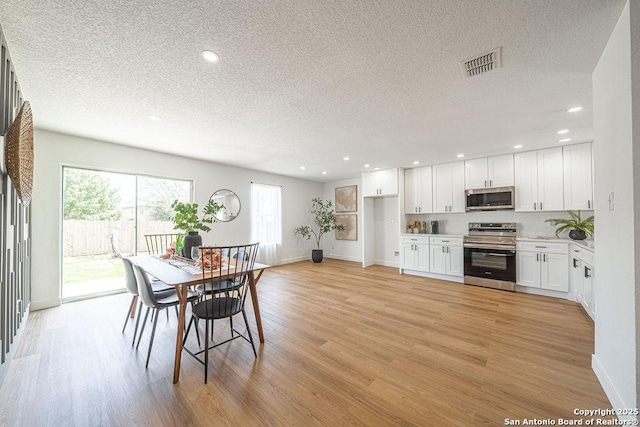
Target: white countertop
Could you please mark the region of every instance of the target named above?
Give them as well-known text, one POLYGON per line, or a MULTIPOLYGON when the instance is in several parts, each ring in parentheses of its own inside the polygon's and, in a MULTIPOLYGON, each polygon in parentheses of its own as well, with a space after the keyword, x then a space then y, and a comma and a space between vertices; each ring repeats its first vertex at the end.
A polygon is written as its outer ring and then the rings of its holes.
POLYGON ((402 233, 401 236, 406 237, 427 237, 432 236, 436 237, 453 238, 461 238, 465 236, 463 235, 439 234, 423 233, 402 233))
POLYGON ((595 251, 594 241, 592 239, 580 240, 574 240, 566 238, 548 237, 517 237, 517 241, 544 241, 561 243, 574 244, 580 245, 581 247, 586 248, 590 250, 595 251))

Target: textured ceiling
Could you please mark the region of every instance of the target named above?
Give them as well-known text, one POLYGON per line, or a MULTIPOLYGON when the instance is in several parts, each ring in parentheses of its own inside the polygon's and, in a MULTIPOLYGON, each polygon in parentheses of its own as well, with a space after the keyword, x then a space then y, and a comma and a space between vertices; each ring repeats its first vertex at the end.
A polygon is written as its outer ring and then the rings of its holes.
POLYGON ((573 143, 592 140, 591 74, 624 5, 624 0, 541 0, 299 1, 184 1, 1 0, 0 19, 26 100, 31 102, 36 127, 49 130, 324 182, 359 175, 367 162, 373 167, 412 167, 413 160, 426 164, 455 161, 459 152, 469 158, 511 152, 515 144, 522 144, 524 150, 558 145, 557 130, 567 128, 573 143), (463 79, 458 62, 501 46, 503 68, 474 78, 463 79), (221 59, 217 64, 204 63, 199 53, 207 48, 218 52, 221 59), (580 113, 566 114, 566 110, 575 105, 585 106, 580 113), (162 116, 162 122, 149 120, 148 115, 162 116))

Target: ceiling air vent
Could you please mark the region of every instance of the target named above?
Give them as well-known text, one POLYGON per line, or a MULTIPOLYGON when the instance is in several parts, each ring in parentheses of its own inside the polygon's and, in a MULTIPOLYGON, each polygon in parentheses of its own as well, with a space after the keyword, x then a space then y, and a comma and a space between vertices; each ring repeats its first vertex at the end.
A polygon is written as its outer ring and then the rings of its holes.
POLYGON ((494 49, 494 50, 461 62, 460 64, 464 79, 485 73, 501 67, 501 48, 494 49))

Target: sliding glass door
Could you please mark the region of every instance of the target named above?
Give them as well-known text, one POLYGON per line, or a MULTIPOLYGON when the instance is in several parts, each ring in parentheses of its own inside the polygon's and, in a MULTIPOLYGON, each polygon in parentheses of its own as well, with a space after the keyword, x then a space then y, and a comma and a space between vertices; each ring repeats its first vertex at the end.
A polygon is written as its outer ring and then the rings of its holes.
POLYGON ((171 204, 176 199, 185 202, 191 201, 191 181, 63 167, 63 224, 62 299, 67 301, 116 292, 125 289, 121 257, 147 252, 144 234, 174 233, 171 204))

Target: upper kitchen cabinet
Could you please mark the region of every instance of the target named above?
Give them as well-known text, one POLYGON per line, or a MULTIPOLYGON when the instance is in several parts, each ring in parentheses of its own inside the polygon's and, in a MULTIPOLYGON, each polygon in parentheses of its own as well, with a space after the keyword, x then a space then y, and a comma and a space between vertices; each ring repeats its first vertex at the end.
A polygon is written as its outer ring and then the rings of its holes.
POLYGON ((465 189, 472 189, 513 186, 514 184, 514 160, 512 154, 504 155, 465 161, 465 189))
POLYGON ((404 170, 405 181, 404 183, 405 189, 405 214, 433 213, 432 188, 432 166, 409 169, 404 170))
POLYGON ((432 168, 433 184, 433 212, 438 213, 461 212, 465 212, 464 173, 464 162, 457 162, 448 164, 434 165, 432 168))
POLYGON ((515 154, 514 158, 515 168, 515 211, 564 211, 563 192, 563 158, 562 147, 549 149, 515 154))
POLYGON ((391 169, 372 172, 367 172, 362 174, 363 188, 363 197, 394 196, 398 196, 398 168, 391 169))
POLYGON ((585 143, 563 147, 564 177, 564 207, 568 210, 593 210, 593 192, 592 159, 592 152, 591 143, 585 143))

